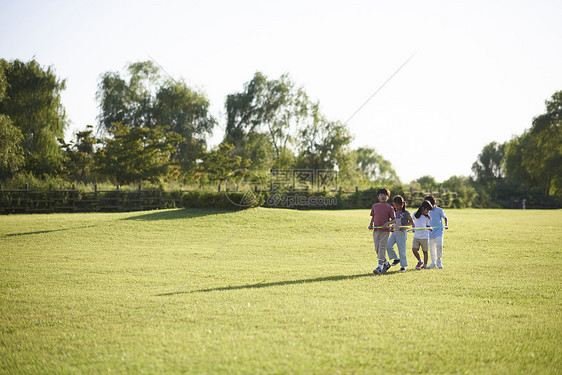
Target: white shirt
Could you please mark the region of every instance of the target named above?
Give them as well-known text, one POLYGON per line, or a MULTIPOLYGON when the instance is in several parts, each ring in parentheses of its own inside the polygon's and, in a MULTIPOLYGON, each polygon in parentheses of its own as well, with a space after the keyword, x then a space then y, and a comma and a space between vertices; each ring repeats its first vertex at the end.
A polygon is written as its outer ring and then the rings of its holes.
MULTIPOLYGON (((426 216, 424 215, 420 215, 420 218, 416 218, 415 213, 412 217, 414 223, 414 227, 416 228, 421 227, 426 227, 431 224, 430 223, 430 219, 426 216)), ((416 229, 418 230, 414 230, 414 238, 421 239, 429 239, 429 230, 427 229, 421 229, 423 230, 416 229)))

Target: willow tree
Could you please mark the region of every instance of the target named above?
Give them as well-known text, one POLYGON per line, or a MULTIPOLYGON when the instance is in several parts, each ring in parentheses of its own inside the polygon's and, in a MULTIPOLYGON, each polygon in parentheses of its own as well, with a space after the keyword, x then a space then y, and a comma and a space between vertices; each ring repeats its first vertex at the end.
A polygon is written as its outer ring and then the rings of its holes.
POLYGON ((399 182, 399 178, 390 161, 384 158, 382 155, 378 154, 374 148, 366 147, 361 147, 353 151, 356 156, 356 162, 363 179, 373 181, 395 182, 399 182))
POLYGON ((227 124, 224 141, 234 145, 236 154, 252 159, 253 165, 258 165, 264 167, 282 167, 292 163, 293 154, 291 150, 291 146, 298 132, 311 117, 318 104, 312 103, 302 87, 298 87, 289 79, 288 75, 283 75, 278 79, 269 79, 260 72, 256 72, 251 80, 244 85, 243 91, 228 95, 226 100, 227 124))
POLYGON ((110 132, 116 129, 117 124, 132 129, 141 127, 151 129, 158 128, 181 135, 182 141, 176 145, 170 154, 170 159, 181 166, 185 172, 194 168, 197 160, 204 152, 206 148, 206 139, 211 133, 216 121, 209 111, 210 103, 205 94, 189 87, 182 81, 164 77, 160 68, 150 61, 128 64, 125 73, 115 72, 107 72, 103 74, 99 83, 96 97, 99 103, 100 112, 98 118, 100 132, 110 132))
POLYGON ((62 158, 61 150, 56 139, 63 137, 67 123, 65 111, 61 101, 61 93, 65 88, 65 80, 58 79, 52 67, 44 68, 34 59, 26 63, 19 60, 8 61, 3 59, 0 62, 0 68, 4 73, 5 86, 3 96, 0 100, 0 114, 8 117, 12 125, 20 131, 22 136, 21 145, 25 159, 24 165, 25 169, 39 175, 56 173, 60 169, 62 158))
POLYGON ((336 168, 341 169, 344 160, 349 151, 349 146, 352 140, 352 136, 346 125, 336 121, 328 121, 321 116, 318 116, 306 126, 300 129, 299 136, 297 167, 309 169, 332 169, 336 168))

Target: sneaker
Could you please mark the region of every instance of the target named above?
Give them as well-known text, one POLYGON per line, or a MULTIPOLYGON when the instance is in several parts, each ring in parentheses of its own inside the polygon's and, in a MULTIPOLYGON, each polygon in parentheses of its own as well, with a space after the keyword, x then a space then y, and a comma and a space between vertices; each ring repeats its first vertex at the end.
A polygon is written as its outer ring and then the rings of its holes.
POLYGON ((438 260, 437 263, 437 267, 440 269, 444 268, 443 267, 441 260, 438 260))
POLYGON ((435 267, 435 263, 432 262, 432 263, 425 268, 429 269, 434 268, 435 267))
POLYGON ((405 267, 401 267, 399 271, 400 272, 404 273, 405 271, 406 273, 406 268, 405 267))
POLYGON ((378 267, 372 272, 376 275, 381 275, 382 273, 382 269, 380 266, 378 267))
POLYGON ((423 264, 420 269, 427 269, 427 265, 425 264, 423 264))
POLYGON ((415 268, 419 270, 423 264, 423 262, 421 261, 419 261, 416 266, 415 268))
POLYGON ((392 266, 398 265, 400 263, 400 259, 394 259, 394 260, 391 265, 392 266))
POLYGON ((382 273, 386 273, 391 266, 392 265, 388 262, 387 262, 383 265, 382 272, 382 273))

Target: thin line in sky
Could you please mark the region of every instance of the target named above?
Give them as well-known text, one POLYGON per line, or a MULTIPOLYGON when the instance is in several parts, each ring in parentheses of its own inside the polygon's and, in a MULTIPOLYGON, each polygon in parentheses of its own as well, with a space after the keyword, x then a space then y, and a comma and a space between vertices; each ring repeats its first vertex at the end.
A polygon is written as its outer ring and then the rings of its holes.
POLYGON ((177 84, 178 82, 161 66, 151 55, 147 53, 147 54, 152 61, 171 79, 177 84))
POLYGON ((344 125, 348 123, 369 101, 391 80, 415 55, 418 52, 416 52, 410 56, 389 78, 364 102, 344 123, 344 125))

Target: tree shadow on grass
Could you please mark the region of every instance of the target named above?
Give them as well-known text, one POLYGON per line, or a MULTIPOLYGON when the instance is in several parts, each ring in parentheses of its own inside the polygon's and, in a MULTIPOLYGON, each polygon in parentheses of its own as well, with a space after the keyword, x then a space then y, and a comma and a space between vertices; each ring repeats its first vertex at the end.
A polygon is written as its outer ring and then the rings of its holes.
POLYGON ((374 276, 370 273, 368 274, 344 275, 323 277, 306 279, 290 280, 266 283, 261 283, 232 286, 203 289, 188 291, 182 291, 158 294, 155 296, 171 296, 180 294, 203 293, 217 291, 226 291, 248 289, 257 289, 277 286, 281 286, 310 283, 330 281, 336 281, 354 279, 363 277, 374 276))
POLYGON ((42 234, 56 232, 72 230, 77 229, 82 229, 87 228, 96 227, 96 225, 87 225, 89 226, 72 227, 68 228, 64 228, 49 230, 36 231, 32 232, 14 233, 1 235, 2 238, 9 237, 24 236, 29 235, 42 234))
POLYGON ((136 220, 147 221, 166 220, 170 220, 192 218, 202 217, 206 216, 233 213, 238 211, 233 210, 221 209, 197 208, 186 208, 182 209, 176 209, 161 211, 153 211, 139 215, 130 217, 123 219, 124 220, 136 220))

